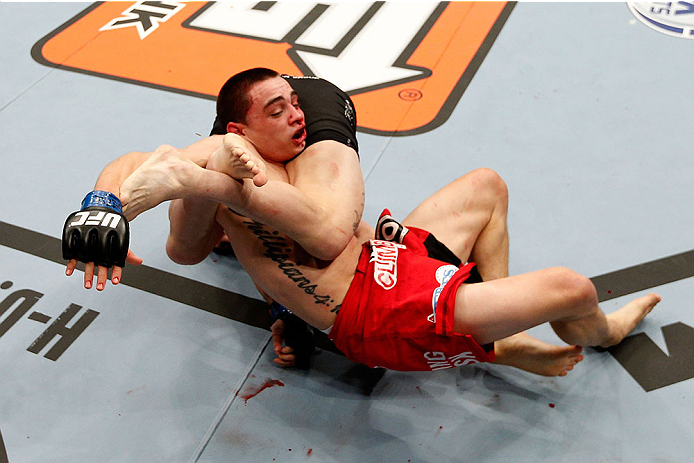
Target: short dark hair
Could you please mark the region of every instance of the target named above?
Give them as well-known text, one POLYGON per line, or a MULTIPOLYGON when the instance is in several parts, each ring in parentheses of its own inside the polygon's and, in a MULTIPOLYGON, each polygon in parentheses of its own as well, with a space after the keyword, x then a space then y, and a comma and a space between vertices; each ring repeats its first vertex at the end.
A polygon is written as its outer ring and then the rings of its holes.
POLYGON ((259 82, 279 76, 279 73, 273 70, 265 68, 253 68, 239 73, 231 77, 222 87, 218 96, 216 105, 217 119, 226 125, 229 122, 234 122, 245 123, 247 114, 251 104, 248 94, 250 87, 259 82))

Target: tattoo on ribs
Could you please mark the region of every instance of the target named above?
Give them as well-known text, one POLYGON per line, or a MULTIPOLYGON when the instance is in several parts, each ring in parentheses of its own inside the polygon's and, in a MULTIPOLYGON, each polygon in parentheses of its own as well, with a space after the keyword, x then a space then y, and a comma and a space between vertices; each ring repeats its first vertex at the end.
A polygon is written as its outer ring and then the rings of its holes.
POLYGON ((365 192, 362 192, 362 203, 359 210, 354 210, 355 216, 355 220, 353 224, 353 232, 357 232, 356 231, 361 221, 361 218, 363 211, 365 203, 365 192))
POLYGON ((332 307, 335 302, 333 298, 329 295, 321 295, 316 293, 317 285, 312 283, 302 272, 295 262, 291 261, 287 251, 290 250, 286 239, 277 232, 267 230, 264 224, 249 219, 243 223, 258 239, 266 248, 264 256, 274 261, 286 277, 295 283, 297 287, 301 289, 308 295, 312 296, 315 304, 320 304, 331 308, 331 312, 338 313, 341 303, 332 307))
POLYGON ((361 217, 360 213, 356 210, 354 211, 356 218, 355 216, 355 220, 353 224, 353 233, 357 231, 360 221, 361 217))

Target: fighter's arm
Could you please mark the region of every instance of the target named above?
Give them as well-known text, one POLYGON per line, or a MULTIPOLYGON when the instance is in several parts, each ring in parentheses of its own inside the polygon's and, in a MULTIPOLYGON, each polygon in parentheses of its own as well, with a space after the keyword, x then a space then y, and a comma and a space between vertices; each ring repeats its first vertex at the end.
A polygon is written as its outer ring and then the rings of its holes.
POLYGON ((279 230, 295 241, 314 257, 324 260, 331 260, 339 255, 352 237, 361 217, 364 196, 363 181, 357 155, 353 150, 337 142, 325 141, 314 144, 280 170, 285 176, 272 176, 277 170, 275 165, 268 165, 269 181, 259 188, 249 180, 241 182, 214 178, 214 173, 225 172, 225 160, 230 153, 246 151, 254 159, 261 159, 254 147, 236 134, 226 134, 223 146, 211 157, 205 173, 206 179, 199 179, 194 186, 197 192, 189 191, 188 196, 206 196, 228 206, 238 213, 279 230), (212 168, 220 172, 211 172, 212 168))
POLYGON ((329 259, 336 257, 343 251, 359 225, 364 207, 364 183, 357 153, 345 145, 336 141, 326 140, 311 145, 299 156, 287 164, 290 183, 304 195, 308 201, 314 204, 315 212, 313 233, 305 239, 311 243, 312 255, 329 259))
MULTIPOLYGON (((288 169, 296 186, 281 180, 272 181, 259 188, 258 175, 242 180, 232 179, 218 161, 217 170, 200 168, 211 161, 209 153, 216 147, 215 154, 225 156, 226 151, 220 142, 222 137, 214 137, 197 143, 182 151, 164 145, 152 153, 131 153, 109 164, 100 176, 96 187, 119 194, 125 206, 124 213, 130 219, 163 201, 181 199, 173 204, 170 212, 172 232, 167 247, 172 258, 177 262, 190 263, 199 261, 208 254, 221 230, 212 220, 216 201, 232 207, 235 211, 280 230, 296 241, 313 256, 326 261, 338 256, 352 236, 363 205, 363 183, 356 155, 352 150, 334 142, 321 142, 311 147, 303 154, 305 161, 294 162, 288 169), (324 145, 334 143, 333 150, 326 150, 324 145), (189 220, 196 213, 200 219, 189 220)), ((97 289, 103 289, 108 268, 102 267, 98 269, 97 289)), ((94 268, 93 263, 85 272, 85 287, 89 287, 94 268)), ((238 142, 239 136, 227 134, 224 145, 230 140, 238 142)), ((67 273, 71 273, 77 261, 70 261, 67 273)), ((251 146, 248 150, 255 154, 255 159, 261 158, 251 146)))
MULTIPOLYGON (((126 179, 157 152, 171 147, 162 146, 154 152, 132 152, 124 155, 111 162, 102 170, 93 189, 110 193, 127 203, 122 197, 121 188, 126 179)), ((181 151, 188 160, 204 167, 213 150, 221 144, 222 137, 211 137, 202 140, 181 151)), ((84 284, 87 289, 91 288, 94 272, 98 272, 96 289, 101 290, 105 287, 108 271, 108 267, 102 266, 96 266, 94 262, 85 262, 84 284)), ((138 205, 140 209, 137 214, 160 203, 150 195, 138 205)), ((111 278, 112 282, 116 284, 121 280, 122 268, 114 265, 111 278)), ((128 256, 125 261, 132 264, 139 264, 143 261, 128 250, 128 256)), ((66 272, 68 276, 72 274, 77 264, 77 259, 70 259, 67 265, 66 272)), ((123 211, 126 217, 133 218, 132 212, 123 211)), ((159 185, 159 190, 163 190, 162 185, 159 185)), ((171 177, 172 181, 176 181, 175 177, 171 177)), ((167 187, 172 188, 172 184, 167 187)))
MULTIPOLYGON (((120 186, 127 177, 133 172, 149 157, 151 153, 137 152, 132 152, 124 155, 109 163, 102 171, 97 179, 94 188, 97 191, 104 191, 112 194, 119 198, 120 194, 120 186)), ((98 266, 93 262, 85 262, 84 281, 84 287, 89 290, 92 286, 93 278, 96 269, 97 275, 98 273, 96 286, 97 290, 104 290, 108 272, 108 267, 102 266, 98 266)), ((113 284, 119 284, 122 274, 122 267, 114 265, 111 278, 113 284)), ((136 265, 141 264, 142 260, 129 250, 125 262, 136 265)), ((69 260, 66 269, 66 275, 71 276, 76 268, 78 260, 75 258, 69 260)))

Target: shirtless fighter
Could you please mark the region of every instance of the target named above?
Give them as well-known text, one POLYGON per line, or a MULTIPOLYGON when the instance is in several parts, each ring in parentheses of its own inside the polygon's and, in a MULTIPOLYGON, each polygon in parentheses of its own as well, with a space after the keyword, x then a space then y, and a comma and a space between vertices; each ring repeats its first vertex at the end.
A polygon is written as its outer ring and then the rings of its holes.
MULTIPOLYGON (((608 316, 598 308, 596 291, 588 279, 565 268, 552 268, 508 278, 508 237, 506 229, 506 187, 494 172, 484 169, 471 172, 443 188, 419 206, 400 225, 384 211, 376 231, 361 221, 336 257, 330 258, 318 242, 335 240, 300 202, 295 200, 291 175, 285 163, 288 153, 257 153, 248 132, 226 134, 211 156, 190 147, 181 151, 165 146, 147 155, 126 156, 123 162, 107 166, 96 185, 99 189, 103 178, 111 178, 110 188, 125 202, 124 214, 129 219, 165 200, 173 200, 170 211, 171 229, 167 250, 177 262, 190 263, 206 257, 224 229, 239 260, 259 288, 312 325, 328 331, 338 348, 349 358, 369 365, 401 370, 431 370, 485 361, 515 366, 538 374, 565 375, 580 359, 581 346, 611 346, 621 341, 661 299, 655 293, 635 300, 608 316), (553 346, 536 340, 522 331, 548 321, 567 346, 553 346), (468 284, 476 266, 468 261, 475 261, 484 282, 468 284)), ((292 106, 292 89, 281 79, 270 78, 251 88, 259 91, 248 114, 274 100, 292 106)), ((277 132, 271 138, 281 142, 284 136, 277 132)), ((322 187, 330 190, 329 180, 322 187)))
MULTIPOLYGON (((352 101, 346 93, 323 79, 304 77, 282 76, 286 83, 271 69, 257 68, 242 72, 230 78, 221 89, 217 101, 217 117, 210 137, 187 148, 185 152, 203 166, 209 156, 222 142, 222 135, 229 132, 242 134, 264 152, 279 154, 271 159, 283 168, 293 187, 285 191, 287 199, 292 198, 310 217, 311 233, 321 237, 304 244, 311 254, 328 260, 341 252, 360 220, 364 202, 364 187, 359 162, 356 132, 356 115, 352 101), (272 94, 272 99, 251 105, 266 92, 273 92, 278 84, 291 89, 290 95, 272 94)), ((275 362, 285 366, 294 364, 306 366, 313 349, 313 332, 303 322, 263 294, 271 305, 273 317, 278 319, 272 326, 274 346, 278 356, 275 362), (289 324, 296 329, 285 329, 285 324, 289 324), (282 346, 283 337, 287 345, 282 346)), ((147 157, 150 153, 130 153, 109 165, 98 180, 96 188, 118 195, 120 183, 135 166, 147 157)), ((175 243, 172 235, 168 248, 173 259, 180 263, 193 264, 205 258, 207 252, 195 257, 177 252, 185 243, 175 243)), ((99 266, 96 288, 101 291, 106 284, 107 266, 99 266)), ((195 233, 208 233, 210 241, 223 234, 219 226, 215 224, 208 230, 195 230, 195 233)), ((90 288, 95 267, 92 262, 85 265, 85 287, 90 288)), ((119 281, 122 267, 115 265, 112 274, 112 282, 119 281)), ((255 185, 263 185, 267 180, 263 171, 254 179, 255 185)), ((66 257, 78 257, 87 263, 94 259, 87 256, 71 255, 68 250, 66 257)), ((135 211, 138 207, 131 201, 130 210, 135 211)))

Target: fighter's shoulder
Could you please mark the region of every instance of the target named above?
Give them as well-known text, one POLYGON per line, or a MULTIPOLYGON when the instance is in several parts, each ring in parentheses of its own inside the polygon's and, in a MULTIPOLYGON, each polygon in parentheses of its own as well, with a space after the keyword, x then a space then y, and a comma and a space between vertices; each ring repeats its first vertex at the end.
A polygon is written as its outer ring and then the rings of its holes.
POLYGON ((283 74, 281 76, 298 92, 305 88, 315 89, 316 88, 338 88, 329 81, 319 77, 311 76, 295 76, 283 74))
POLYGON ((321 140, 306 148, 300 155, 288 162, 285 166, 288 173, 290 173, 290 178, 295 177, 303 173, 310 175, 320 171, 327 173, 333 178, 337 172, 355 172, 361 169, 358 156, 353 148, 349 147, 342 143, 334 140, 321 140))
POLYGON ((326 80, 319 77, 313 76, 297 76, 285 74, 281 74, 281 78, 282 77, 287 80, 294 81, 308 81, 306 82, 315 81, 322 81, 326 80))

